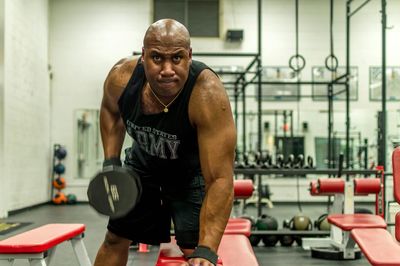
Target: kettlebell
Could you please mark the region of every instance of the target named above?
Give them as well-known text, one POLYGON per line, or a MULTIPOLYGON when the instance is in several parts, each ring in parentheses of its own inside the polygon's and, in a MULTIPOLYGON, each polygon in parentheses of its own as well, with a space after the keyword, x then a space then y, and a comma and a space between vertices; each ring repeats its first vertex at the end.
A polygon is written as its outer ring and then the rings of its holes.
MULTIPOLYGON (((277 219, 271 216, 264 214, 262 214, 257 220, 256 224, 257 230, 277 230, 278 228, 278 224, 277 219)), ((275 246, 279 239, 277 235, 273 235, 272 234, 268 235, 263 235, 261 239, 265 246, 270 247, 271 247, 275 246)))
POLYGON ((328 214, 325 213, 325 214, 320 215, 316 221, 315 222, 315 228, 322 231, 329 231, 331 226, 328 221, 327 218, 328 214))
POLYGON ((293 230, 303 231, 308 230, 312 230, 312 223, 310 218, 301 213, 300 213, 296 215, 290 220, 290 228, 293 230))

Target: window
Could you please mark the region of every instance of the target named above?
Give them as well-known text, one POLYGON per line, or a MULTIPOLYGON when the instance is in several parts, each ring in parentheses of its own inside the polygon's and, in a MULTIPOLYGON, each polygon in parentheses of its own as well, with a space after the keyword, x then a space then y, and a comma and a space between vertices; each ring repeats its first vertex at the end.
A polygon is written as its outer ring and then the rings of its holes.
MULTIPOLYGON (((324 66, 317 66, 312 68, 312 80, 318 82, 328 82, 335 78, 342 76, 346 73, 346 67, 338 67, 337 72, 332 73, 324 66)), ((358 98, 358 67, 350 67, 350 75, 349 86, 350 100, 355 102, 358 98)), ((312 92, 313 96, 312 97, 314 101, 328 101, 328 85, 313 85, 312 92)), ((337 85, 333 85, 333 100, 346 100, 345 85, 335 84, 337 85)), ((341 82, 345 82, 345 79, 341 79, 341 82)))
MULTIPOLYGON (((386 67, 386 101, 400 101, 400 67, 386 67)), ((382 97, 382 67, 369 67, 369 77, 370 99, 372 101, 381 101, 382 97)))
MULTIPOLYGON (((300 98, 300 87, 296 84, 290 84, 292 82, 297 82, 298 78, 298 74, 288 67, 282 66, 278 66, 274 67, 263 67, 262 82, 282 82, 282 84, 262 84, 261 99, 265 101, 298 101, 300 98), (288 85, 283 83, 288 82, 290 83, 288 85)), ((258 90, 257 85, 255 89, 257 94, 258 90)))
POLYGON ((172 18, 184 24, 188 29, 192 37, 219 37, 219 0, 154 0, 154 21, 164 18, 172 18))

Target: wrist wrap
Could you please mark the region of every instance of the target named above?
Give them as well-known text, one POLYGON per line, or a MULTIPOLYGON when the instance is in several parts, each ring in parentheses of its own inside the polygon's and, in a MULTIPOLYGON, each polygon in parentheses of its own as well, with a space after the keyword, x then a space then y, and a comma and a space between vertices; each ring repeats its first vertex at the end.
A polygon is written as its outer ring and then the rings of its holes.
POLYGON ((121 162, 120 158, 116 157, 110 157, 112 158, 108 158, 103 161, 103 169, 114 166, 122 166, 122 162, 121 162))
POLYGON ((188 259, 195 258, 203 258, 211 262, 212 264, 217 265, 218 257, 218 255, 209 248, 205 246, 200 246, 197 246, 193 253, 191 254, 187 257, 188 259))

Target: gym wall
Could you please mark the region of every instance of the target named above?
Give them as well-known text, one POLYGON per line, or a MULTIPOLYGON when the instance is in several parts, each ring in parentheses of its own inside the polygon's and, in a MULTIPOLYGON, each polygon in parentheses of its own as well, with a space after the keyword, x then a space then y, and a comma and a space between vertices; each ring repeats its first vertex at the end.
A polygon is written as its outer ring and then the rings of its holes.
MULTIPOLYGON (((65 145, 69 154, 65 161, 67 186, 67 193, 75 193, 79 200, 85 199, 88 180, 76 179, 77 171, 76 110, 99 108, 102 95, 103 82, 112 65, 121 58, 141 50, 143 34, 152 20, 152 1, 142 0, 133 1, 129 0, 108 1, 104 0, 38 0, 34 1, 12 0, 0 0, 0 8, 3 4, 0 23, 5 25, 5 48, 0 50, 0 170, 0 217, 9 211, 48 201, 52 145, 57 142, 65 145), (4 52, 4 65, 1 59, 4 52)), ((380 109, 380 102, 369 102, 369 66, 379 66, 381 62, 381 41, 379 1, 372 1, 352 18, 351 33, 351 65, 358 66, 359 75, 358 86, 358 101, 351 103, 351 129, 361 131, 374 143, 376 138, 376 111, 380 109)), ((257 0, 221 0, 221 38, 192 38, 193 52, 257 53, 257 0), (244 29, 244 40, 238 44, 225 42, 226 29, 244 29)), ((262 63, 266 66, 287 66, 289 58, 295 53, 295 29, 294 4, 292 0, 262 0, 262 63)), ((311 80, 311 66, 323 66, 325 58, 329 53, 329 1, 301 0, 299 14, 299 51, 308 61, 302 75, 302 80, 311 80)), ((299 110, 299 122, 309 122, 305 147, 308 153, 314 153, 314 137, 327 136, 327 102, 317 102, 305 97, 299 102, 264 102, 262 108, 266 110, 299 110)), ((399 65, 400 27, 400 1, 388 0, 388 25, 396 26, 387 31, 387 65, 399 65)), ((335 1, 335 23, 334 27, 335 51, 341 65, 345 65, 345 0, 335 1)), ((252 58, 195 57, 212 66, 219 65, 246 66, 252 58)), ((335 130, 344 131, 344 102, 335 102, 335 130)), ((246 112, 257 111, 257 102, 253 99, 248 99, 246 112)), ((387 102, 388 111, 397 109, 398 102, 387 102)), ((303 94, 311 94, 311 86, 303 86, 303 94)), ((241 129, 241 120, 237 126, 241 129)))
MULTIPOLYGON (((73 193, 77 195, 78 200, 86 200, 86 190, 89 179, 77 179, 78 173, 77 142, 77 119, 82 110, 99 110, 103 91, 103 83, 109 71, 118 60, 131 55, 133 50, 140 51, 142 46, 142 37, 150 22, 151 7, 148 1, 142 0, 138 1, 124 0, 115 1, 89 0, 74 0, 70 1, 56 0, 50 0, 49 5, 50 10, 49 15, 49 63, 52 67, 53 74, 52 85, 52 97, 53 107, 52 120, 53 138, 55 143, 62 143, 68 150, 69 154, 64 162, 66 169, 65 175, 67 182, 66 193, 73 193)), ((97 161, 99 170, 102 160, 97 161)))
MULTIPOLYGON (((152 22, 152 1, 133 1, 121 0, 117 2, 98 0, 70 1, 50 0, 50 33, 49 37, 50 59, 53 74, 52 87, 52 100, 54 108, 52 115, 53 141, 65 144, 71 155, 65 161, 67 171, 68 191, 74 193, 81 199, 86 197, 85 192, 88 180, 77 179, 76 140, 76 119, 74 112, 78 109, 98 109, 101 101, 103 82, 111 66, 120 58, 130 55, 132 51, 141 51, 142 38, 148 24, 152 22)), ((351 122, 352 130, 359 131, 373 143, 376 139, 376 113, 380 108, 380 102, 369 102, 369 65, 380 66, 381 46, 379 3, 371 2, 353 17, 351 29, 351 65, 358 66, 359 75, 358 84, 358 101, 351 102, 351 122)), ((193 52, 212 52, 253 53, 257 52, 257 1, 223 0, 221 10, 221 38, 192 38, 193 52), (244 29, 244 40, 240 43, 230 43, 225 41, 225 30, 235 28, 244 29)), ((262 45, 263 65, 272 66, 287 66, 289 58, 295 53, 295 31, 294 4, 292 0, 263 0, 262 5, 262 45)), ((299 14, 299 50, 308 62, 302 74, 302 80, 311 80, 311 66, 322 66, 326 57, 329 53, 329 1, 301 0, 299 14)), ((302 122, 308 122, 309 128, 305 134, 306 138, 305 148, 308 155, 315 155, 315 137, 327 137, 327 102, 305 98, 298 102, 263 102, 263 110, 299 110, 299 115, 295 114, 295 131, 300 133, 302 122)), ((335 1, 334 47, 341 66, 345 65, 345 0, 335 1)), ((246 66, 253 58, 231 57, 194 57, 213 66, 246 66)), ((397 65, 400 52, 394 48, 399 45, 399 31, 396 27, 387 34, 387 65, 397 65)), ((337 101, 334 105, 334 126, 336 131, 345 132, 345 103, 337 101)), ((396 1, 388 1, 389 24, 400 25, 400 21, 394 10, 398 10, 400 3, 396 1)), ((253 99, 247 99, 247 112, 257 112, 257 102, 253 99)), ((302 86, 303 94, 311 95, 311 86, 302 86)), ((388 102, 388 110, 396 109, 397 104, 388 102)), ((239 146, 241 137, 241 123, 239 119, 239 146)), ((248 91, 254 94, 255 87, 248 86, 248 91)), ((253 129, 257 131, 257 123, 255 119, 253 129)), ((250 128, 248 123, 246 135, 248 135, 250 128)))
MULTIPOLYGON (((0 184, 5 184, 6 177, 4 173, 4 136, 3 138, 4 130, 4 71, 4 17, 5 13, 4 4, 4 0, 0 0, 0 184)), ((5 217, 7 213, 7 209, 6 202, 7 198, 5 194, 6 190, 5 186, 1 185, 0 188, 0 217, 5 217)))
POLYGON ((2 162, 0 179, 2 190, 0 194, 0 216, 4 216, 5 211, 18 209, 47 201, 49 197, 50 152, 50 102, 49 79, 47 66, 48 62, 48 5, 47 0, 26 1, 20 0, 3 0, 3 5, 1 22, 4 26, 4 49, 0 49, 4 57, 4 71, 2 63, 1 71, 4 76, 4 85, 0 95, 1 119, 1 139, 0 150, 2 162))

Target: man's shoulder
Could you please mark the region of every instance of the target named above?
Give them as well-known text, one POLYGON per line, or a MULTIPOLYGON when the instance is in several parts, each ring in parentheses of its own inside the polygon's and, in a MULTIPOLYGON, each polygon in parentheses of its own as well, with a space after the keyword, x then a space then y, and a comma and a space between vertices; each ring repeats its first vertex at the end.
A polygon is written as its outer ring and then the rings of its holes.
POLYGON ((117 72, 120 74, 127 73, 125 72, 132 73, 138 62, 139 58, 130 56, 132 57, 127 57, 123 58, 116 63, 113 68, 113 71, 117 72))
POLYGON ((138 60, 139 59, 131 57, 127 57, 120 60, 113 66, 108 75, 105 84, 106 88, 115 89, 119 91, 124 88, 125 88, 130 79, 135 68, 138 60))

